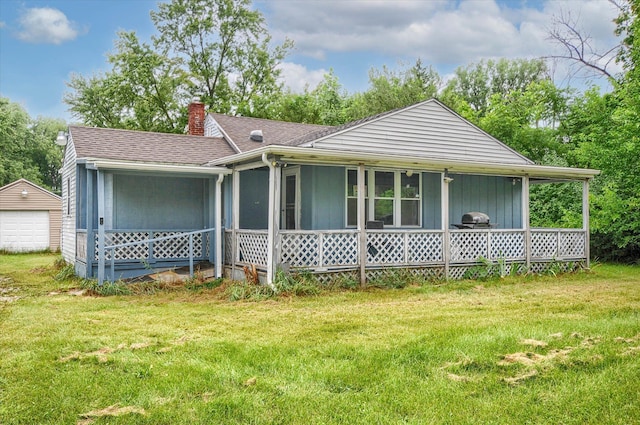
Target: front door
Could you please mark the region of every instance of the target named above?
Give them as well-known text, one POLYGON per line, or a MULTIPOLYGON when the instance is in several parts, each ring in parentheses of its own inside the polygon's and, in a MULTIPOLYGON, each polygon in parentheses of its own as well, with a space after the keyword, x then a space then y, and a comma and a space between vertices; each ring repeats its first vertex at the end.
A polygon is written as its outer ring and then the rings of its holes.
POLYGON ((282 200, 281 204, 282 224, 282 229, 294 230, 299 229, 300 213, 300 190, 299 185, 300 167, 283 168, 282 177, 282 200))

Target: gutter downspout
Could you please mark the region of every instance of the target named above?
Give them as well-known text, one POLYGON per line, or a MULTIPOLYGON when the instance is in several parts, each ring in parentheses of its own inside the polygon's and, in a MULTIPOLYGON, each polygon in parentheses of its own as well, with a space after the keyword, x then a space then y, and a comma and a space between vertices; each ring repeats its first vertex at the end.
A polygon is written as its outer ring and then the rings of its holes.
POLYGON ((222 230, 222 206, 221 186, 224 179, 224 174, 219 174, 216 182, 215 203, 215 222, 216 220, 215 229, 216 244, 215 249, 216 254, 215 257, 215 268, 216 278, 222 277, 222 239, 224 234, 222 230))
POLYGON ((276 220, 276 194, 277 190, 276 185, 276 168, 267 157, 267 153, 265 152, 261 156, 262 161, 269 169, 269 202, 268 206, 269 210, 268 215, 267 244, 268 248, 267 255, 267 284, 272 286, 274 281, 275 275, 274 259, 275 257, 277 228, 278 226, 276 220))

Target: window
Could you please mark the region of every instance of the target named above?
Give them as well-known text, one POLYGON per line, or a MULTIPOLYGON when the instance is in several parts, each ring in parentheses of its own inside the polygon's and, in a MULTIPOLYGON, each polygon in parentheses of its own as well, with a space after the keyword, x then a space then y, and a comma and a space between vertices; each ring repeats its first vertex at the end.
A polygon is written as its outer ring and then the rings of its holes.
MULTIPOLYGON (((370 211, 374 211, 372 219, 382 221, 386 227, 421 227, 421 174, 408 171, 366 170, 365 175, 365 220, 370 220, 370 211)), ((357 226, 357 169, 347 169, 347 226, 357 226)))

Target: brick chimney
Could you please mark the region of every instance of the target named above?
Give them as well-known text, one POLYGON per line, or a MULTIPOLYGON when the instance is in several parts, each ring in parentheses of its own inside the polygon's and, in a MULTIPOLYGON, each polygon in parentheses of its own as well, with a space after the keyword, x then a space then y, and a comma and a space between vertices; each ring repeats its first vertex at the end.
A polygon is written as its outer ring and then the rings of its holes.
POLYGON ((196 99, 189 104, 188 111, 188 131, 189 135, 204 136, 205 108, 205 104, 196 99))

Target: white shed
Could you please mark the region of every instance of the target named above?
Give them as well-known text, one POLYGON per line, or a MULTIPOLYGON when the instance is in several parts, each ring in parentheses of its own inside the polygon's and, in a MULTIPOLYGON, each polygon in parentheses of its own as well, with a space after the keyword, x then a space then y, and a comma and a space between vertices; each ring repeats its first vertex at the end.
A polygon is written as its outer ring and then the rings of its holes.
POLYGON ((49 249, 54 251, 60 249, 60 240, 62 217, 62 202, 60 197, 37 185, 25 179, 21 179, 0 188, 0 251, 21 252, 37 251, 49 249))

